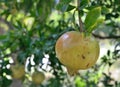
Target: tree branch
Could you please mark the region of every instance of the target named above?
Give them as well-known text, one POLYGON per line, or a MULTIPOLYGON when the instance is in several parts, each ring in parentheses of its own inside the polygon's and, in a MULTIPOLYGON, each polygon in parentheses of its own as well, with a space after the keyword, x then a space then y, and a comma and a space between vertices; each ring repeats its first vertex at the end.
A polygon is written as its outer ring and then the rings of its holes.
POLYGON ((79 24, 80 28, 80 32, 83 32, 83 25, 80 15, 80 9, 79 11, 80 4, 80 0, 77 0, 77 4, 78 16, 79 24))
POLYGON ((100 39, 119 39, 120 37, 120 36, 112 36, 114 35, 108 36, 101 36, 94 33, 92 33, 93 36, 100 39))

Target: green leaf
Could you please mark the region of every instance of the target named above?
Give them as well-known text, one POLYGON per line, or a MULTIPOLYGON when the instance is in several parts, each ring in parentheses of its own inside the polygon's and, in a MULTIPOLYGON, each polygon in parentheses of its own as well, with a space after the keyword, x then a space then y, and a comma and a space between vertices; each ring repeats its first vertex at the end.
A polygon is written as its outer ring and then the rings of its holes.
POLYGON ((104 22, 104 18, 102 17, 101 17, 97 19, 95 23, 91 26, 90 26, 88 31, 91 32, 93 31, 91 30, 93 30, 97 27, 104 22))
POLYGON ((120 4, 117 9, 120 13, 120 4))
POLYGON ((107 53, 108 56, 110 56, 110 50, 108 50, 107 53))
POLYGON ((119 0, 115 0, 115 2, 114 3, 119 5, 120 3, 120 1, 119 0))
POLYGON ((74 9, 75 8, 77 7, 74 6, 69 4, 66 11, 70 11, 74 9))
POLYGON ((81 9, 85 8, 86 4, 87 6, 90 1, 88 0, 82 0, 80 3, 80 9, 81 9))
POLYGON ((69 8, 69 3, 73 0, 60 0, 60 1, 56 7, 57 9, 63 12, 67 11, 68 6, 69 8))
POLYGON ((63 4, 58 4, 56 8, 58 8, 56 9, 62 12, 65 12, 67 10, 68 6, 69 5, 63 4))
POLYGON ((98 7, 94 8, 88 12, 88 13, 85 19, 85 25, 86 29, 90 32, 94 29, 94 25, 95 26, 97 21, 101 14, 101 7, 98 7))
POLYGON ((0 35, 0 40, 3 40, 7 38, 7 35, 0 35))
POLYGON ((69 4, 72 0, 60 0, 60 3, 65 4, 69 4))
POLYGON ((103 14, 107 14, 110 13, 110 9, 106 7, 102 7, 101 13, 102 12, 103 14))
POLYGON ((7 77, 2 77, 2 85, 0 87, 9 87, 9 86, 12 82, 12 80, 5 78, 7 77))
POLYGON ((85 81, 81 79, 81 78, 77 76, 75 79, 75 83, 76 87, 85 87, 86 86, 85 81))

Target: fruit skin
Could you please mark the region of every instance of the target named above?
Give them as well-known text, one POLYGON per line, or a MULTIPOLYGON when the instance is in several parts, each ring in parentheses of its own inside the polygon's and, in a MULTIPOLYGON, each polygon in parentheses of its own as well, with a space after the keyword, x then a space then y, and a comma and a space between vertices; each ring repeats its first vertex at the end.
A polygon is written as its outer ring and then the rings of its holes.
POLYGON ((71 31, 64 33, 57 41, 55 47, 56 55, 62 64, 63 64, 67 67, 68 71, 68 74, 71 70, 71 73, 75 73, 80 69, 85 69, 89 68, 95 64, 99 56, 99 48, 100 50, 98 42, 93 38, 89 36, 85 36, 84 33, 82 33, 75 31, 71 31))
POLYGON ((35 71, 32 75, 32 80, 34 84, 40 84, 44 81, 45 77, 44 73, 37 71, 35 71))
POLYGON ((25 73, 25 69, 24 65, 18 64, 14 65, 11 66, 12 76, 14 79, 22 79, 20 78, 24 77, 25 73))

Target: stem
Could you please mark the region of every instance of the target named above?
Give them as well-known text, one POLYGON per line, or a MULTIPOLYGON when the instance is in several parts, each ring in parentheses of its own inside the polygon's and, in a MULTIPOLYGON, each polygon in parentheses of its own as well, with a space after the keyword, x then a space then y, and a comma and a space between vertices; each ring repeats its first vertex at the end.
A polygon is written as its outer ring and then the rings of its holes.
POLYGON ((80 15, 80 9, 79 11, 80 4, 80 0, 77 0, 77 4, 78 16, 79 24, 80 28, 80 32, 83 32, 83 25, 80 15))

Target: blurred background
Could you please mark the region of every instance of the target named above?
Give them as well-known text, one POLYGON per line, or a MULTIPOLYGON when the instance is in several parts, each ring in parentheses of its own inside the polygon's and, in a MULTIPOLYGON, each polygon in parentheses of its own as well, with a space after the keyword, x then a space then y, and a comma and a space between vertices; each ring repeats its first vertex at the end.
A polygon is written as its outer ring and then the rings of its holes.
POLYGON ((0 87, 120 87, 120 48, 120 0, 0 0, 0 87), (67 72, 65 67, 59 61, 56 56, 55 49, 55 44, 57 39, 64 33, 68 31, 74 30, 79 31, 80 26, 79 24, 79 20, 78 16, 82 18, 83 26, 84 31, 89 33, 99 41, 100 47, 100 55, 98 60, 96 64, 92 67, 86 70, 79 70, 79 73, 75 76, 69 76, 67 72), (25 73, 23 79, 15 79, 12 77, 11 66, 16 64, 20 64, 25 66, 25 73), (44 81, 40 84, 34 84, 32 80, 32 73, 36 71, 36 70, 44 73, 45 77, 44 81), (78 2, 80 2, 78 7, 78 2))

